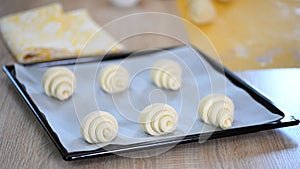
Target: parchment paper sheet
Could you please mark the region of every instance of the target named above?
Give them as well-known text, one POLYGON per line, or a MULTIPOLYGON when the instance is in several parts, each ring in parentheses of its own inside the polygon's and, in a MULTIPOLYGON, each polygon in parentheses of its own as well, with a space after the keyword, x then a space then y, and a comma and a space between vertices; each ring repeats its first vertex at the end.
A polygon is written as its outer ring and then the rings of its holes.
POLYGON ((42 76, 48 68, 26 67, 15 64, 16 74, 17 78, 25 87, 30 96, 43 114, 59 138, 59 139, 68 152, 85 151, 93 150, 108 144, 101 144, 93 145, 85 142, 80 133, 80 121, 89 113, 96 110, 100 110, 109 112, 117 118, 119 125, 119 130, 117 138, 110 143, 120 145, 138 143, 165 138, 208 132, 222 129, 204 124, 199 118, 197 112, 197 107, 200 100, 207 95, 213 93, 221 93, 225 94, 231 98, 235 105, 235 118, 232 128, 247 126, 265 123, 280 119, 282 117, 272 113, 258 103, 249 95, 243 90, 235 86, 222 74, 216 71, 195 51, 191 48, 187 47, 183 47, 146 55, 118 60, 105 61, 100 63, 88 63, 65 66, 74 72, 77 79, 77 87, 72 97, 64 102, 51 97, 47 97, 43 90, 42 82, 42 76), (177 110, 179 117, 178 125, 175 132, 168 135, 156 137, 152 137, 144 133, 137 122, 139 112, 148 105, 156 102, 164 102, 172 106, 177 110), (181 90, 177 91, 170 91, 157 88, 151 81, 149 71, 153 63, 160 59, 170 59, 175 61, 181 65, 183 69, 183 82, 181 90), (100 69, 109 64, 120 64, 129 70, 132 79, 129 90, 118 94, 111 95, 104 93, 98 84, 98 76, 100 69))

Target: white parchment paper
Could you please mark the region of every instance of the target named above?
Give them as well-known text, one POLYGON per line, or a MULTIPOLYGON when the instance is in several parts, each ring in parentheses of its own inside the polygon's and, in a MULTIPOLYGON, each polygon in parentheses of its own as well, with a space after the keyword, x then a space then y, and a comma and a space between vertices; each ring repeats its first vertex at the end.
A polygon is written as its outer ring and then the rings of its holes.
POLYGON ((225 94, 231 98, 235 105, 235 118, 232 128, 234 128, 265 123, 280 119, 282 117, 272 113, 258 103, 249 95, 243 90, 237 87, 227 80, 224 75, 216 71, 195 51, 187 46, 175 49, 121 60, 116 60, 93 63, 78 64, 65 66, 74 72, 77 79, 77 87, 72 97, 65 101, 60 101, 54 98, 46 96, 43 90, 42 82, 42 76, 48 68, 26 67, 15 64, 16 74, 17 78, 25 87, 30 96, 43 114, 65 148, 68 152, 85 151, 93 150, 108 144, 109 143, 93 145, 85 142, 80 133, 80 123, 84 116, 93 111, 98 110, 106 111, 115 116, 119 124, 119 130, 117 138, 110 143, 120 145, 138 143, 165 138, 175 137, 201 133, 210 132, 221 129, 216 127, 204 124, 199 118, 197 112, 197 107, 200 100, 207 95, 213 93, 220 93, 225 94), (157 102, 164 102, 174 107, 178 113, 179 117, 178 125, 175 132, 164 136, 152 137, 144 133, 137 122, 139 112, 148 105, 157 102), (181 65, 183 69, 183 81, 182 88, 178 91, 170 91, 157 88, 151 81, 149 71, 153 63, 160 59, 170 59, 175 61, 181 65), (132 79, 129 90, 118 94, 110 95, 102 91, 98 84, 98 76, 100 69, 109 64, 120 64, 129 70, 132 79))

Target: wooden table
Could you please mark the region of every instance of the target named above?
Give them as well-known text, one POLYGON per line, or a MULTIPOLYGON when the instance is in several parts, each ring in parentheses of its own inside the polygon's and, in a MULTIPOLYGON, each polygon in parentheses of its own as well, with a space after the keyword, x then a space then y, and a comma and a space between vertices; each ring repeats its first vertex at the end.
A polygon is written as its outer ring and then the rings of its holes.
MULTIPOLYGON (((147 158, 127 158, 114 155, 98 158, 68 162, 64 161, 56 148, 44 131, 36 119, 27 107, 8 80, 3 72, 0 72, 0 168, 116 168, 206 168, 300 168, 300 126, 264 131, 256 133, 211 140, 202 144, 194 143, 179 145, 169 151, 159 155, 147 158)), ((280 105, 298 117, 300 117, 299 105, 300 101, 300 91, 299 87, 300 77, 300 69, 274 69, 270 70, 264 70, 237 72, 238 75, 243 78, 268 96, 276 103, 280 105)), ((94 19, 101 24, 105 24, 109 21, 127 13, 147 11, 162 11, 176 14, 175 2, 170 0, 145 0, 137 7, 132 10, 120 10, 113 7, 105 1, 66 1, 61 1, 65 9, 73 9, 81 7, 87 7, 94 19)), ((156 36, 150 37, 144 38, 138 37, 127 42, 130 49, 138 49, 149 48, 157 46, 171 46, 179 43, 172 40, 162 40, 156 36), (153 39, 150 42, 147 38, 153 39)), ((32 3, 14 0, 8 1, 5 0, 0 2, 0 16, 37 6, 43 5, 49 1, 30 0, 32 3)), ((12 64, 13 60, 2 41, 0 41, 0 65, 12 64)), ((185 36, 180 27, 175 29, 170 25, 163 29, 169 29, 174 32, 178 31, 185 36)))

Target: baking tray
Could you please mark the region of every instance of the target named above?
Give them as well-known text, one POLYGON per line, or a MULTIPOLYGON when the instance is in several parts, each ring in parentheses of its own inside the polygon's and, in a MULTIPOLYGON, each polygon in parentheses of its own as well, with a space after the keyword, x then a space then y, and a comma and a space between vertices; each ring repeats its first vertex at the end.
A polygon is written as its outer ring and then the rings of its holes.
MULTIPOLYGON (((230 129, 205 133, 201 133, 201 137, 199 134, 188 135, 183 138, 178 139, 176 138, 161 139, 156 141, 151 141, 142 143, 126 145, 110 145, 91 151, 78 151, 69 153, 63 146, 58 137, 49 124, 42 112, 40 112, 37 106, 16 77, 14 65, 4 66, 3 70, 25 102, 37 119, 60 152, 64 160, 72 160, 95 157, 106 155, 123 153, 137 151, 154 149, 163 146, 169 146, 184 143, 199 141, 200 138, 207 136, 211 139, 243 134, 265 130, 296 125, 299 125, 299 120, 274 104, 273 102, 268 99, 225 67, 221 65, 211 58, 200 51, 193 47, 213 68, 222 74, 235 85, 245 91, 255 100, 266 108, 272 113, 280 115, 281 119, 273 122, 230 129)), ((59 66, 86 63, 116 59, 123 59, 129 57, 135 57, 150 54, 164 50, 172 50, 179 47, 171 47, 158 50, 151 50, 140 52, 133 52, 114 54, 110 54, 103 56, 98 56, 75 59, 68 59, 45 62, 24 65, 27 66, 45 67, 52 66, 59 66)))

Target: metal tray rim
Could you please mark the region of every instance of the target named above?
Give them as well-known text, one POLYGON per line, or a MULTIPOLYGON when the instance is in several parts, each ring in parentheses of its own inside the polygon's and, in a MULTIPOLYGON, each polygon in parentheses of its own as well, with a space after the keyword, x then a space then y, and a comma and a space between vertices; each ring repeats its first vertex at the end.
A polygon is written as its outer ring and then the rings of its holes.
MULTIPOLYGON (((16 78, 13 65, 7 65, 2 68, 6 75, 37 119, 47 134, 58 149, 64 160, 69 161, 79 159, 96 157, 118 153, 123 153, 132 151, 136 151, 174 144, 180 144, 184 143, 195 142, 199 140, 199 134, 185 136, 179 140, 175 138, 167 139, 156 142, 143 143, 126 146, 120 146, 116 149, 108 150, 101 148, 91 151, 68 152, 61 143, 44 116, 39 110, 22 85, 16 78)), ((236 85, 244 90, 251 95, 253 99, 265 106, 270 112, 281 115, 283 118, 277 121, 269 123, 243 127, 213 132, 211 133, 202 133, 202 135, 208 134, 211 136, 207 139, 212 139, 237 135, 261 131, 271 129, 291 126, 299 124, 299 120, 287 112, 280 108, 263 95, 256 90, 255 88, 239 78, 232 72, 228 69, 200 51, 196 47, 191 46, 194 50, 198 52, 219 72, 224 72, 225 76, 236 85)), ((122 59, 134 53, 129 51, 128 53, 110 54, 103 56, 95 56, 83 58, 52 61, 24 65, 27 66, 40 66, 42 67, 52 65, 66 65, 78 63, 87 63, 101 60, 122 59)), ((133 54, 136 56, 158 52, 160 50, 150 50, 133 54)), ((165 48, 162 50, 171 50, 177 48, 178 46, 165 48)))

